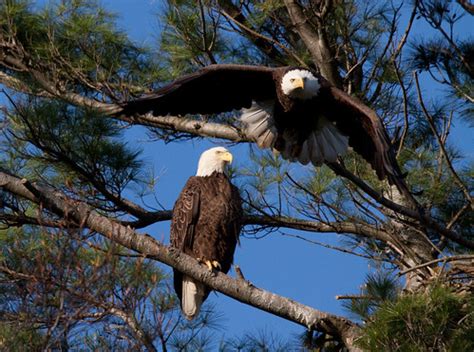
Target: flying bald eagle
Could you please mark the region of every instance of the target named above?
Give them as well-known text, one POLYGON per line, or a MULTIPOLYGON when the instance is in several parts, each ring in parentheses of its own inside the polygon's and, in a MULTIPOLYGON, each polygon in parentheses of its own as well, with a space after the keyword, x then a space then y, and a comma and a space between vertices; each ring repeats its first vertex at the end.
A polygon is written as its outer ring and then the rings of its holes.
POLYGON ((382 124, 376 113, 358 100, 332 85, 320 75, 305 68, 289 67, 271 68, 258 66, 236 65, 209 65, 194 73, 182 77, 152 94, 124 104, 122 114, 129 115, 153 112, 155 116, 197 114, 212 114, 226 112, 236 109, 242 109, 241 120, 245 125, 247 135, 262 148, 272 148, 280 152, 283 158, 305 164, 310 162, 318 167, 325 161, 332 162, 337 160, 338 155, 344 155, 349 146, 371 164, 382 181, 386 176, 391 184, 396 183, 403 177, 395 159, 390 142, 382 124))
MULTIPOLYGON (((232 160, 232 154, 223 147, 216 147, 206 151, 201 155, 196 176, 190 177, 181 192, 173 208, 171 227, 171 246, 180 250, 206 264, 210 270, 217 269, 225 273, 229 272, 242 224, 242 202, 237 188, 231 183, 226 175, 226 167, 232 160)), ((193 319, 199 312, 201 305, 210 293, 210 289, 203 284, 174 269, 174 288, 181 302, 181 310, 187 319, 193 319)))

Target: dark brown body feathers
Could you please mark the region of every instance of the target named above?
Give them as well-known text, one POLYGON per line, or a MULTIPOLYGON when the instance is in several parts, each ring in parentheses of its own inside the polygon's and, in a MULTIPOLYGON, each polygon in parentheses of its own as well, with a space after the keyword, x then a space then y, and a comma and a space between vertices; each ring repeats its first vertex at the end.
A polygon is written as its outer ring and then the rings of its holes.
MULTIPOLYGON (((197 259, 215 261, 219 262, 224 273, 228 272, 233 262, 233 257, 242 224, 242 202, 238 190, 228 179, 224 174, 216 172, 209 176, 201 177, 194 176, 189 178, 174 206, 171 227, 171 246, 181 250, 185 253, 197 259)), ((182 274, 174 269, 174 286, 180 300, 182 296, 182 274)), ((203 298, 207 297, 209 290, 203 298)))

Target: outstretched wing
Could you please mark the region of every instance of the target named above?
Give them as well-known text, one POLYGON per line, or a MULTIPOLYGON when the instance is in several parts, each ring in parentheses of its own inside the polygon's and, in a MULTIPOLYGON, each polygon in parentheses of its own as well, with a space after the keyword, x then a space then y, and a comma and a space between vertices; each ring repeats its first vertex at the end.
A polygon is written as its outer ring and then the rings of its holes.
POLYGON ((266 100, 276 97, 275 84, 273 80, 273 73, 275 69, 259 66, 237 65, 224 64, 226 65, 212 65, 205 67, 200 70, 180 78, 152 94, 124 104, 122 114, 126 115, 143 114, 151 111, 155 116, 195 114, 209 114, 225 112, 251 106, 252 100, 266 100))
POLYGON ((387 178, 391 184, 397 184, 403 177, 398 165, 389 139, 382 123, 376 113, 357 99, 349 95, 343 91, 333 86, 325 85, 321 92, 326 103, 327 110, 325 115, 336 123, 337 128, 344 134, 349 137, 349 145, 366 160, 368 161, 376 172, 380 180, 387 178))

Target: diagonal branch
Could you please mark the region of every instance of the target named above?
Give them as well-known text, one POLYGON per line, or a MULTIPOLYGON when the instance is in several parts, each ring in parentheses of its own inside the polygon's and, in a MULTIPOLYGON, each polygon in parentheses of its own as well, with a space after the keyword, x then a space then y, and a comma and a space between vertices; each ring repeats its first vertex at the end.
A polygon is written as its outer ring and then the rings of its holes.
POLYGON ((327 233, 347 233, 380 240, 386 242, 390 241, 390 237, 388 233, 381 229, 365 224, 360 224, 349 222, 335 222, 327 223, 284 217, 273 217, 249 215, 244 218, 244 224, 251 225, 260 225, 273 227, 294 229, 303 231, 327 233))
MULTIPOLYGON (((224 10, 221 10, 222 14, 228 18, 228 19, 234 23, 245 32, 247 32, 251 37, 255 37, 255 40, 260 39, 268 42, 273 44, 277 46, 296 61, 303 67, 307 67, 307 64, 298 56, 291 50, 287 48, 287 47, 276 40, 259 33, 248 27, 234 18, 224 10)), ((286 62, 279 62, 283 64, 286 62)))
MULTIPOLYGON (((247 19, 241 9, 235 5, 231 0, 218 0, 217 2, 220 12, 230 21, 242 29, 241 33, 270 58, 282 65, 286 65, 285 57, 282 54, 275 46, 276 45, 286 52, 288 49, 273 40, 262 35, 250 26, 247 19)), ((290 50, 291 56, 296 56, 290 50)))
POLYGON ((345 318, 320 311, 292 300, 255 287, 242 280, 237 280, 221 273, 214 274, 210 272, 193 258, 181 252, 163 245, 147 234, 139 234, 129 227, 125 227, 116 221, 101 215, 83 202, 72 200, 56 190, 35 184, 2 171, 0 171, 0 188, 24 198, 49 210, 75 224, 86 227, 119 244, 168 265, 205 284, 211 288, 239 301, 304 326, 309 329, 316 329, 340 337, 351 351, 360 351, 354 344, 358 330, 358 326, 345 318))
POLYGON ((421 208, 414 210, 394 202, 388 199, 376 191, 361 179, 357 177, 340 164, 336 163, 328 163, 327 164, 335 173, 348 179, 358 187, 379 203, 398 214, 406 216, 419 221, 422 225, 427 227, 450 239, 455 242, 463 245, 470 249, 474 249, 474 242, 467 239, 461 236, 457 233, 438 223, 421 208))

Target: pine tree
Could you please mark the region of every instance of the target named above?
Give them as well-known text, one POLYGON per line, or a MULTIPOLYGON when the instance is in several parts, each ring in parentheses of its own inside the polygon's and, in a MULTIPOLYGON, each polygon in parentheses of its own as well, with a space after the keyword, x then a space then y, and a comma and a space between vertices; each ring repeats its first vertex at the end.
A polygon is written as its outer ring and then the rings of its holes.
MULTIPOLYGON (((285 1, 165 1, 160 17, 164 24, 156 47, 150 48, 133 43, 116 25, 116 17, 93 0, 67 0, 39 7, 27 0, 6 0, 0 4, 0 82, 2 86, 0 180, 1 259, 0 264, 0 344, 10 341, 35 349, 65 349, 84 344, 93 349, 170 349, 206 350, 214 341, 204 332, 215 327, 218 317, 210 307, 195 323, 184 323, 179 316, 163 262, 240 301, 298 323, 308 329, 303 338, 305 349, 344 350, 405 348, 405 334, 414 334, 404 319, 423 309, 427 313, 419 321, 440 318, 439 331, 426 326, 426 344, 419 347, 446 349, 472 345, 472 299, 473 283, 473 161, 459 152, 459 141, 448 139, 457 123, 472 123, 473 40, 457 30, 460 22, 472 9, 470 3, 429 0, 377 2, 327 0, 307 2, 285 1), (170 210, 153 210, 143 199, 154 194, 155 183, 140 152, 124 142, 123 128, 144 125, 153 139, 177 143, 217 137, 235 143, 249 143, 236 114, 179 117, 123 116, 120 105, 182 75, 212 63, 242 63, 274 66, 297 65, 315 69, 334 85, 355 96, 378 113, 388 131, 415 202, 385 181, 379 181, 368 164, 353 152, 336 164, 307 169, 250 146, 247 168, 232 170, 246 203, 246 234, 260 236, 272 231, 288 228, 314 233, 341 233, 346 239, 337 249, 383 263, 381 271, 403 275, 403 284, 369 278, 360 298, 350 298, 350 308, 359 315, 354 321, 299 304, 224 275, 208 276, 203 268, 184 254, 176 253, 142 231, 147 226, 170 219, 170 210), (414 35, 413 24, 422 23, 431 29, 421 40, 414 35), (442 96, 429 96, 427 85, 444 89, 442 96), (273 305, 260 303, 263 296, 272 298, 273 305), (465 323, 453 328, 456 319, 465 323)), ((250 350, 288 348, 286 342, 261 335, 249 337, 247 346, 238 339, 221 342, 222 349, 250 350)))

